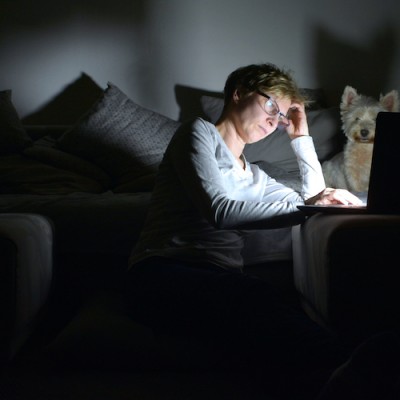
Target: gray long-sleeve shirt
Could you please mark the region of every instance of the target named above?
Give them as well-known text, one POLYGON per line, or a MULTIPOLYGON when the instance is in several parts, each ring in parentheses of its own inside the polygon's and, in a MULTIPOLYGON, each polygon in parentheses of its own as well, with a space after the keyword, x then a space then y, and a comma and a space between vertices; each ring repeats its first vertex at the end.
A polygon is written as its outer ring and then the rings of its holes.
MULTIPOLYGON (((325 185, 320 165, 314 147, 312 138, 308 136, 299 137, 291 141, 291 145, 297 157, 302 181, 301 194, 277 182, 257 166, 246 161, 244 170, 228 148, 214 125, 199 118, 190 123, 183 124, 174 136, 166 151, 158 173, 147 220, 138 242, 133 250, 130 260, 130 265, 144 258, 156 255, 191 261, 206 261, 225 267, 242 268, 247 261, 243 259, 245 239, 249 229, 255 234, 262 234, 263 230, 297 224, 303 216, 297 211, 297 205, 304 204, 304 200, 315 195, 324 189, 325 185)), ((262 249, 257 255, 258 261, 262 261, 262 249)))

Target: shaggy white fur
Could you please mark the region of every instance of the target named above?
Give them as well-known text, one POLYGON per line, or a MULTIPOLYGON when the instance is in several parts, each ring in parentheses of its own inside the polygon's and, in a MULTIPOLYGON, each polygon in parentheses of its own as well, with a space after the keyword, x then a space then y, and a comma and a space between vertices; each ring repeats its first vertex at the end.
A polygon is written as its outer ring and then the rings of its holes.
POLYGON ((371 97, 363 95, 357 93, 356 89, 350 86, 346 86, 342 95, 340 107, 342 124, 342 129, 347 139, 343 151, 337 154, 329 160, 324 162, 322 166, 324 176, 327 187, 341 188, 346 189, 352 192, 366 192, 368 189, 373 146, 375 134, 376 120, 377 114, 382 111, 397 112, 399 109, 399 96, 397 91, 393 90, 385 95, 381 95, 379 101, 371 97))

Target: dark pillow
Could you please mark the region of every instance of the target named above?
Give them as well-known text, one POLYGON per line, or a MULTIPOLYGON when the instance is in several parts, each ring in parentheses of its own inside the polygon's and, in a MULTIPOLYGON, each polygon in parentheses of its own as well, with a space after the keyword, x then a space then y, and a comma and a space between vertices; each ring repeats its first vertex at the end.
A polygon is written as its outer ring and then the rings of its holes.
POLYGON ((307 100, 306 109, 310 111, 313 110, 317 110, 322 108, 326 108, 327 106, 324 90, 320 88, 314 89, 304 88, 300 88, 300 92, 305 98, 307 100))
POLYGON ((203 111, 209 121, 213 123, 216 123, 221 114, 223 109, 224 101, 222 98, 210 96, 202 96, 200 100, 203 111))
POLYGON ((58 141, 58 148, 93 162, 99 166, 113 178, 115 183, 115 191, 124 191, 124 187, 131 191, 148 190, 152 186, 155 174, 161 161, 166 148, 179 123, 155 112, 141 107, 129 98, 115 85, 109 83, 104 95, 78 124, 63 135, 58 141))
POLYGON ((95 193, 103 193, 103 186, 95 180, 81 175, 74 172, 60 169, 54 167, 24 156, 20 154, 14 154, 12 155, 4 156, 0 158, 0 193, 5 194, 21 194, 54 195, 69 194, 78 192, 95 193))
POLYGON ((20 151, 31 144, 32 142, 31 138, 27 135, 16 110, 12 102, 12 94, 11 90, 0 91, 0 155, 15 153, 20 151))
POLYGON ((89 161, 83 159, 72 154, 67 153, 59 149, 54 147, 56 141, 53 137, 46 136, 34 142, 34 144, 23 151, 23 154, 29 157, 46 164, 64 170, 73 172, 96 181, 102 186, 104 191, 110 188, 111 182, 111 178, 99 167, 89 161))

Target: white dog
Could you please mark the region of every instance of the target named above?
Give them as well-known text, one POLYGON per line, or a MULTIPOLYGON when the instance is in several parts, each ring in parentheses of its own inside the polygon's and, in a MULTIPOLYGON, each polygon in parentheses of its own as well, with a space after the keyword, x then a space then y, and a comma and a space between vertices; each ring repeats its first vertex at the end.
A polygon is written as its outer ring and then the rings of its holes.
POLYGON ((340 106, 342 124, 342 128, 347 140, 342 151, 329 160, 324 162, 322 166, 325 180, 327 187, 341 188, 346 189, 352 192, 366 192, 368 189, 373 146, 375 134, 376 120, 378 112, 383 111, 398 112, 399 108, 399 99, 398 92, 393 90, 385 95, 381 95, 379 101, 371 97, 365 96, 357 93, 356 89, 350 86, 346 86, 343 93, 340 106))

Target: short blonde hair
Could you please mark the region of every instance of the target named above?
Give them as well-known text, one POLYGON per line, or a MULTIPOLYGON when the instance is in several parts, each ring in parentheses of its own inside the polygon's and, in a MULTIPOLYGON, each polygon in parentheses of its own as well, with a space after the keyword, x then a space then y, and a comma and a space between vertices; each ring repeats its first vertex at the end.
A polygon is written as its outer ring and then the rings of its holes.
POLYGON ((292 76, 290 72, 283 69, 279 68, 273 64, 266 63, 264 64, 253 64, 238 68, 229 75, 226 81, 224 89, 224 96, 225 106, 230 102, 236 89, 249 94, 258 91, 274 95, 278 97, 284 97, 288 98, 293 102, 305 103, 307 100, 302 94, 292 76))

